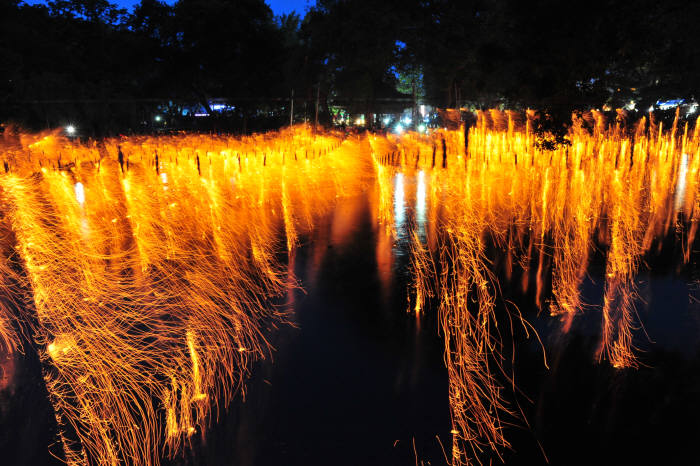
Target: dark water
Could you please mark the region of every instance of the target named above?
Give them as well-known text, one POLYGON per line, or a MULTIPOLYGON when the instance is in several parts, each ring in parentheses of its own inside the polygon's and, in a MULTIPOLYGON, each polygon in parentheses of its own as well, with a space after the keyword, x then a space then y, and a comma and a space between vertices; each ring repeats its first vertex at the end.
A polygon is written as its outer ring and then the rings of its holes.
POLYGON ((447 372, 441 363, 443 347, 436 328, 420 328, 414 317, 406 313, 406 264, 399 259, 393 264, 390 284, 382 283, 375 249, 376 239, 369 210, 364 199, 353 199, 343 203, 326 224, 320 224, 313 238, 308 238, 295 257, 294 270, 304 285, 305 292, 294 292, 294 321, 298 328, 281 328, 272 341, 276 349, 274 360, 259 364, 249 385, 245 403, 234 406, 219 425, 213 427, 207 436, 206 443, 193 454, 188 463, 197 464, 275 465, 292 464, 315 465, 338 464, 411 464, 415 463, 414 444, 419 458, 429 464, 445 464, 445 459, 436 436, 449 448, 451 427, 447 391, 447 372))
MULTIPOLYGON (((419 319, 407 312, 408 254, 400 224, 398 242, 387 242, 365 196, 344 200, 302 243, 290 265, 304 287, 288 294, 293 326, 283 326, 270 335, 274 357, 256 364, 244 394, 223 410, 202 439, 196 439, 186 456, 171 463, 193 465, 382 465, 445 464, 452 445, 447 373, 443 361, 444 348, 433 309, 419 319)), ((534 338, 515 337, 516 355, 512 370, 521 393, 512 396, 528 420, 506 429, 513 448, 503 454, 506 464, 545 464, 568 465, 611 464, 700 464, 695 448, 700 414, 700 306, 696 300, 696 265, 679 266, 679 252, 672 241, 647 258, 637 278, 643 303, 637 307, 645 329, 634 332, 641 368, 616 370, 593 359, 600 336, 600 310, 592 309, 576 320, 570 332, 563 334, 558 321, 535 309, 533 292, 522 292, 520 287, 503 282, 504 297, 514 302, 538 331, 546 351, 549 368, 544 367, 542 349, 534 338)), ((0 465, 60 463, 49 452, 61 452, 55 440, 55 426, 35 355, 28 353, 3 360, 0 382, 0 465)), ((582 292, 586 302, 601 302, 604 267, 594 259, 582 292)), ((403 212, 403 200, 397 203, 397 222, 416 221, 419 228, 425 228, 425 214, 417 204, 403 212)))

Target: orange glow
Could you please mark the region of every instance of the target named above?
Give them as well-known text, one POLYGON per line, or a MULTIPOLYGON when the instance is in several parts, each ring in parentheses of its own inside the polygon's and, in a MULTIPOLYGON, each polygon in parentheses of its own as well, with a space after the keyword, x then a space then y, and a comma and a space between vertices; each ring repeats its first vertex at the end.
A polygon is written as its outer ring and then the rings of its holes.
MULTIPOLYGON (((253 362, 270 354, 263 330, 287 320, 274 303, 297 284, 291 270, 279 260, 279 237, 284 234, 286 249, 291 256, 300 236, 312 232, 316 219, 333 206, 337 199, 360 192, 371 169, 368 160, 352 156, 360 140, 346 140, 334 133, 316 134, 306 125, 274 133, 239 138, 191 135, 124 138, 78 144, 52 134, 5 136, 0 156, 10 169, 0 177, 3 282, 0 292, 30 305, 37 317, 24 322, 40 348, 45 380, 58 424, 65 456, 69 464, 158 464, 162 455, 178 455, 194 435, 205 430, 213 412, 230 401, 243 384, 253 362), (9 272, 23 267, 23 274, 9 272)), ((0 297, 0 345, 11 350, 19 343, 12 326, 15 314, 0 297)))
POLYGON ((466 132, 439 130, 426 134, 345 136, 299 126, 272 133, 241 137, 184 134, 158 137, 138 136, 77 143, 54 133, 5 135, 0 144, 5 173, 0 174, 0 352, 21 350, 20 328, 40 347, 44 378, 55 414, 67 463, 158 464, 162 456, 177 456, 206 429, 214 414, 241 390, 253 363, 271 353, 265 331, 289 320, 276 305, 285 297, 293 304, 295 250, 308 238, 318 238, 308 266, 316 276, 329 242, 346 241, 361 217, 361 207, 335 213, 330 226, 320 220, 344 198, 367 192, 377 239, 375 254, 384 292, 389 296, 395 264, 394 250, 400 237, 410 245, 413 292, 408 308, 418 319, 436 311, 444 342, 452 420, 452 464, 461 466, 501 455, 510 445, 504 428, 520 419, 518 407, 508 396, 516 387, 503 365, 503 344, 499 327, 519 325, 528 336, 539 338, 517 308, 502 299, 500 273, 513 280, 568 331, 581 313, 600 311, 601 337, 596 357, 622 369, 639 365, 633 343, 641 323, 636 315, 638 266, 659 238, 688 226, 683 255, 688 262, 700 215, 700 132, 675 125, 669 130, 643 119, 631 134, 594 111, 575 118, 569 137, 572 145, 547 152, 534 147, 531 111, 523 115, 495 110, 478 113, 478 123, 466 132), (604 302, 598 307, 581 299, 581 291, 592 256, 604 254, 604 302), (505 251, 502 272, 493 259, 493 250, 505 251), (503 306, 507 322, 496 317, 503 306))
MULTIPOLYGON (((596 356, 621 369, 638 366, 633 344, 634 332, 641 325, 635 311, 638 300, 635 279, 640 262, 655 240, 686 224, 689 230, 685 248, 685 261, 697 231, 699 146, 698 124, 693 131, 663 130, 660 125, 642 119, 631 135, 618 124, 607 125, 602 113, 592 112, 576 118, 568 136, 572 144, 548 152, 533 147, 532 112, 522 115, 492 110, 479 113, 477 124, 468 130, 468 151, 464 145, 464 131, 436 131, 427 135, 412 133, 385 138, 370 136, 380 187, 384 173, 427 174, 431 222, 438 230, 426 239, 413 232, 412 261, 416 313, 425 312, 426 298, 435 295, 445 340, 445 359, 449 373, 453 428, 453 464, 480 463, 486 450, 498 456, 509 445, 502 428, 515 411, 505 400, 499 380, 511 380, 500 368, 500 340, 495 314, 496 300, 501 300, 500 285, 488 252, 489 245, 505 252, 504 274, 510 281, 515 263, 520 265, 524 293, 534 284, 535 304, 561 320, 563 332, 569 330, 577 314, 595 306, 582 301, 580 289, 585 278, 590 256, 596 248, 604 251, 606 259, 600 345, 596 356), (544 302, 547 276, 551 275, 551 300, 544 302), (593 132, 584 129, 583 121, 593 121, 593 132), (532 260, 537 262, 533 281, 530 276, 532 260)), ((514 309, 511 318, 522 323, 526 333, 533 334, 529 325, 514 309)), ((393 220, 381 201, 379 218, 388 223, 393 220)), ((391 199, 391 189, 384 188, 381 198, 391 199)))

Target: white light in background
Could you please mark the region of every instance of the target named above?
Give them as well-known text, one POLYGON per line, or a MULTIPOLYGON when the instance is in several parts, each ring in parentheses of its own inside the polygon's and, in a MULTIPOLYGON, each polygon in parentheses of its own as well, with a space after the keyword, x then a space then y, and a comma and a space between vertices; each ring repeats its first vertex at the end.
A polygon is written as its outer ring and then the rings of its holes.
POLYGON ((65 130, 68 135, 74 135, 76 131, 76 129, 73 125, 69 125, 65 127, 65 130))
POLYGON ((402 124, 400 123, 398 123, 395 127, 394 131, 398 134, 402 134, 404 130, 404 128, 402 124))

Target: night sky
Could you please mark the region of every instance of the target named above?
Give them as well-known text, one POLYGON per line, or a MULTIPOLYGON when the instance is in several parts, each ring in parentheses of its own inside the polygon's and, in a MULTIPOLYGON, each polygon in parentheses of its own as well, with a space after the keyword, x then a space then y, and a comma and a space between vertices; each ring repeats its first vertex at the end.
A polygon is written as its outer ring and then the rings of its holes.
MULTIPOLYGON (((315 3, 315 0, 265 0, 267 4, 269 4, 275 15, 286 14, 295 11, 303 17, 307 7, 315 3)), ((141 0, 110 0, 111 2, 119 5, 124 8, 130 9, 141 0)), ((32 0, 25 0, 26 3, 31 4, 46 4, 48 1, 32 0)), ((168 3, 171 4, 175 2, 174 0, 164 0, 168 3)))

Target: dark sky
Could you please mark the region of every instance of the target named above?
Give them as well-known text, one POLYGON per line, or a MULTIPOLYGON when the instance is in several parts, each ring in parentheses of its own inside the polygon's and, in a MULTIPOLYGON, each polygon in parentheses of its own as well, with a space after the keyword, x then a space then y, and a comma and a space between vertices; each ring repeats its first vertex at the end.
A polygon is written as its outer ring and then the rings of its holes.
MULTIPOLYGON (((265 0, 271 7, 275 15, 290 13, 291 11, 295 11, 303 17, 307 7, 315 3, 315 0, 265 0)), ((124 8, 130 9, 141 0, 110 0, 111 2, 119 5, 124 8)), ((25 0, 26 3, 33 4, 46 4, 48 1, 34 0, 25 0)), ((175 0, 164 0, 171 5, 175 0)))

